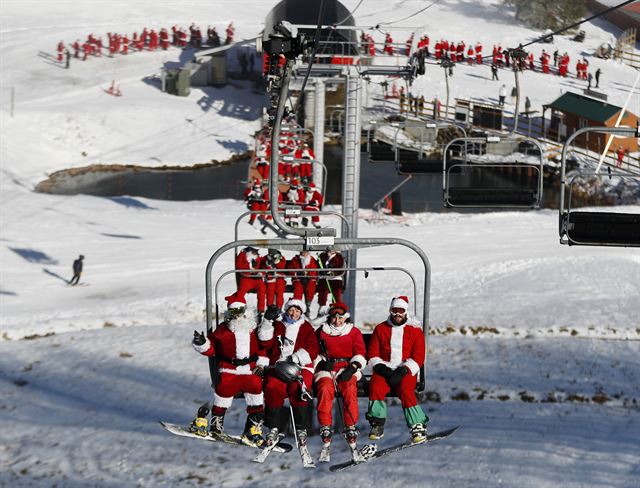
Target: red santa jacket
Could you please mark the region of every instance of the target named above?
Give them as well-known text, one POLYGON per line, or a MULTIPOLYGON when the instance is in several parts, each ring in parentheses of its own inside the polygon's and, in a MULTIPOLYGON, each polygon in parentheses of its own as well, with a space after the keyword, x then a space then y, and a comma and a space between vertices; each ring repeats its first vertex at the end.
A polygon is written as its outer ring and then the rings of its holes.
MULTIPOLYGON (((319 256, 319 264, 321 264, 321 268, 327 269, 330 268, 344 268, 344 258, 340 253, 336 253, 330 256, 328 252, 324 250, 319 256)), ((319 277, 328 279, 333 280, 343 280, 344 271, 338 271, 330 272, 332 271, 324 273, 319 271, 319 277)))
POLYGON ((306 277, 317 277, 318 264, 316 260, 313 256, 309 255, 308 254, 307 259, 303 259, 301 255, 295 255, 287 264, 288 269, 305 270, 307 271, 303 271, 292 273, 290 275, 294 281, 301 278, 306 277))
POLYGON ((406 366, 410 371, 412 375, 417 375, 425 360, 425 342, 422 328, 416 325, 412 325, 409 321, 399 326, 391 325, 389 319, 377 325, 374 330, 368 347, 367 358, 371 367, 381 363, 393 368, 400 366, 406 366))
MULTIPOLYGON (((241 251, 235 258, 235 269, 248 270, 254 270, 259 268, 260 257, 249 259, 245 251, 241 251)), ((243 273, 239 273, 241 277, 254 278, 261 278, 257 273, 252 273, 250 271, 243 273), (252 274, 255 275, 257 276, 252 276, 252 274)))
POLYGON ((321 193, 314 189, 311 189, 311 191, 307 191, 303 193, 304 197, 303 201, 305 205, 319 209, 322 207, 323 202, 323 198, 321 193))
POLYGON ((313 373, 313 363, 318 354, 318 342, 313 328, 303 315, 298 321, 291 323, 286 323, 286 318, 281 321, 274 321, 272 325, 267 322, 263 322, 258 332, 258 337, 261 346, 270 360, 270 364, 274 364, 279 360, 283 360, 289 356, 292 356, 293 361, 309 371, 313 373))
POLYGON ((283 256, 276 264, 269 255, 264 255, 260 260, 258 268, 266 270, 274 270, 264 274, 264 278, 265 282, 270 283, 276 282, 276 279, 285 279, 287 276, 283 273, 278 273, 277 271, 285 268, 287 263, 285 258, 283 256))
MULTIPOLYGON (((332 327, 330 323, 326 323, 316 332, 321 353, 317 357, 314 363, 316 367, 321 360, 337 360, 334 365, 333 370, 338 375, 349 363, 356 362, 360 367, 360 369, 356 374, 357 381, 362 376, 360 370, 365 367, 366 363, 365 355, 366 351, 362 334, 353 324, 349 323, 340 328, 332 327)), ((314 376, 316 380, 325 377, 331 378, 330 372, 325 371, 317 371, 314 376)))
POLYGON ((196 351, 206 356, 215 356, 218 360, 218 367, 220 372, 242 375, 249 375, 258 366, 265 366, 269 364, 269 360, 265 351, 261 348, 256 331, 256 323, 251 319, 245 317, 221 323, 213 332, 209 333, 206 342, 202 345, 192 345, 196 351), (237 360, 249 360, 243 364, 237 360))

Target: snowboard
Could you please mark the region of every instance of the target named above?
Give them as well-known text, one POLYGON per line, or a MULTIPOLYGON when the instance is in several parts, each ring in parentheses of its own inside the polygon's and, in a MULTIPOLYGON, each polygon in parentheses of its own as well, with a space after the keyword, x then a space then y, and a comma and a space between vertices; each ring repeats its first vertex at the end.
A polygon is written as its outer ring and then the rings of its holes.
MULTIPOLYGON (((365 460, 358 462, 352 460, 347 462, 330 466, 330 471, 335 472, 348 469, 354 466, 367 463, 375 459, 395 453, 405 449, 429 444, 429 443, 446 438, 453 434, 459 427, 458 425, 457 427, 432 434, 428 434, 426 440, 418 443, 406 442, 380 450, 377 450, 367 456, 364 452, 363 452, 365 460)), ((371 452, 370 446, 365 446, 365 453, 368 447, 371 452)))

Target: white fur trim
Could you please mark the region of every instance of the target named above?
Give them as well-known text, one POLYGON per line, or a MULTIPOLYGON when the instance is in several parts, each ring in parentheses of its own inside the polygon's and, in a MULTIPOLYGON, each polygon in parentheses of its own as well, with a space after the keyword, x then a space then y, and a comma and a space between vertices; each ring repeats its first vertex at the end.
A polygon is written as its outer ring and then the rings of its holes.
POLYGON ((329 321, 323 325, 322 330, 327 334, 331 336, 343 336, 349 334, 353 327, 353 323, 345 323, 343 327, 339 328, 333 327, 329 321))
POLYGON ((389 363, 394 368, 398 366, 402 361, 402 350, 403 344, 404 326, 395 326, 391 328, 391 336, 390 343, 391 351, 389 363))
POLYGON ((396 308, 400 308, 406 310, 408 310, 409 305, 408 302, 398 297, 394 297, 396 298, 393 298, 390 304, 389 309, 396 308))
POLYGON ((307 310, 306 303, 302 300, 290 298, 285 304, 283 308, 284 312, 285 312, 292 306, 298 307, 302 312, 302 314, 305 314, 307 310))
POLYGON ((419 365, 418 365, 413 359, 409 358, 402 364, 405 366, 410 370, 413 376, 417 375, 420 369, 419 365))
POLYGON ((265 367, 269 365, 269 358, 264 356, 259 356, 256 362, 256 366, 260 366, 265 367))
POLYGON ((299 364, 299 365, 303 366, 312 362, 311 358, 309 354, 305 349, 302 348, 298 350, 292 355, 293 360, 299 364))
POLYGON ((258 330, 258 339, 262 341, 268 341, 272 339, 274 335, 274 328, 272 324, 263 321, 261 325, 258 330))
POLYGON ((260 406, 264 404, 264 398, 263 393, 256 394, 246 393, 245 391, 244 396, 247 406, 260 406))
POLYGON ((214 391, 213 400, 213 405, 218 407, 227 408, 231 407, 233 401, 233 397, 223 397, 219 395, 214 391))
POLYGON ((200 345, 196 345, 196 344, 192 342, 192 345, 195 351, 202 354, 206 353, 211 347, 211 343, 208 338, 207 338, 204 344, 200 345))
POLYGON ((350 363, 353 362, 354 362, 360 365, 360 369, 364 368, 366 364, 366 359, 364 356, 360 355, 356 355, 351 358, 350 363))
POLYGON ((326 371, 320 371, 314 374, 314 380, 317 381, 323 378, 332 378, 332 374, 330 372, 326 371))
POLYGON ((233 309, 242 308, 246 308, 246 303, 242 302, 239 302, 235 301, 237 302, 232 302, 232 303, 228 305, 227 309, 233 309))
POLYGON ((250 365, 241 365, 243 366, 238 366, 234 369, 228 368, 220 368, 219 371, 221 373, 226 373, 238 375, 248 375, 252 374, 252 369, 251 371, 250 365))
POLYGON ((369 361, 369 365, 372 369, 378 364, 388 364, 379 357, 372 357, 369 361))

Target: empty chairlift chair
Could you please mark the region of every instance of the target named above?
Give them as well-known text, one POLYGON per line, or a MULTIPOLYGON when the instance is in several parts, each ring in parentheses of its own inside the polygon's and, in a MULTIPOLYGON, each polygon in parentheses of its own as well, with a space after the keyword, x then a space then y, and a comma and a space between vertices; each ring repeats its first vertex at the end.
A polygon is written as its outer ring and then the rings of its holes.
POLYGON ((445 207, 490 208, 539 208, 542 199, 543 179, 542 148, 536 140, 527 138, 503 138, 491 137, 469 137, 454 139, 446 147, 442 165, 443 183, 443 202, 445 207), (458 147, 458 155, 452 151, 452 147, 458 147))
POLYGON ((600 127, 592 127, 578 130, 567 139, 563 148, 561 164, 561 188, 559 214, 560 244, 574 245, 633 247, 640 247, 640 207, 637 202, 640 197, 640 168, 636 167, 634 173, 631 168, 628 173, 620 168, 613 169, 609 166, 602 172, 591 171, 576 173, 568 177, 566 173, 566 160, 568 149, 575 138, 586 132, 591 131, 638 138, 639 133, 638 129, 623 127, 616 128, 600 127), (626 205, 623 210, 617 210, 614 205, 626 205), (577 200, 582 201, 578 207, 577 200))

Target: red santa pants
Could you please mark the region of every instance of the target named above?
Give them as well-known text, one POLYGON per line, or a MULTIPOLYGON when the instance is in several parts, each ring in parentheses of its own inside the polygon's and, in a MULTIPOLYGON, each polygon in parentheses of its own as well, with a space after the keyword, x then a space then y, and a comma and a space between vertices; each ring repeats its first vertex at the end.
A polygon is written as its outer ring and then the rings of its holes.
POLYGON ((266 302, 268 306, 275 305, 280 309, 282 308, 284 301, 284 294, 286 283, 284 279, 280 278, 274 281, 266 282, 266 302))
MULTIPOLYGON (((284 404, 284 400, 288 397, 291 407, 302 407, 308 405, 308 401, 302 400, 301 395, 302 391, 299 382, 295 381, 289 384, 270 374, 266 376, 264 385, 265 403, 267 408, 281 408, 284 404)), ((313 379, 312 373, 305 369, 302 369, 302 376, 305 387, 310 393, 313 379)))
POLYGON ((307 303, 312 301, 316 291, 316 280, 312 278, 300 280, 293 280, 293 291, 294 295, 293 298, 297 300, 304 298, 307 303))
POLYGON ((327 304, 327 299, 329 295, 329 285, 333 296, 333 302, 342 302, 342 291, 343 285, 342 280, 331 280, 319 279, 317 288, 318 292, 318 305, 323 306, 327 304))
MULTIPOLYGON (((331 378, 324 377, 316 380, 317 411, 317 415, 320 426, 332 425, 332 408, 335 395, 334 384, 331 378)), ((344 401, 344 422, 346 426, 356 425, 359 419, 356 378, 352 377, 349 381, 342 382, 338 381, 337 384, 344 401)))
MULTIPOLYGON (((317 206, 309 205, 305 205, 303 208, 304 211, 317 212, 321 211, 319 210, 321 209, 317 206)), ((319 223, 320 219, 321 218, 317 215, 313 215, 312 218, 312 222, 315 223, 319 223)))
POLYGON ((263 180, 268 180, 269 178, 270 169, 269 164, 265 163, 259 163, 255 166, 258 172, 263 180))
MULTIPOLYGON (((394 392, 400 400, 403 408, 410 408, 417 405, 417 399, 415 394, 415 390, 417 382, 417 377, 409 373, 403 377, 399 385, 395 388, 394 392)), ((373 401, 377 400, 384 401, 386 396, 391 390, 385 379, 381 376, 375 373, 373 373, 370 380, 369 387, 369 400, 373 401)))
POLYGON ((213 405, 211 411, 213 415, 224 415, 227 409, 231 406, 234 396, 239 393, 244 393, 248 413, 260 413, 264 411, 264 402, 262 378, 252 374, 236 374, 224 372, 220 372, 218 378, 218 382, 215 388, 213 405))
POLYGON ((266 300, 266 288, 263 280, 259 278, 240 277, 238 289, 235 295, 237 300, 244 301, 246 293, 250 291, 256 291, 257 295, 257 310, 264 313, 266 300))

